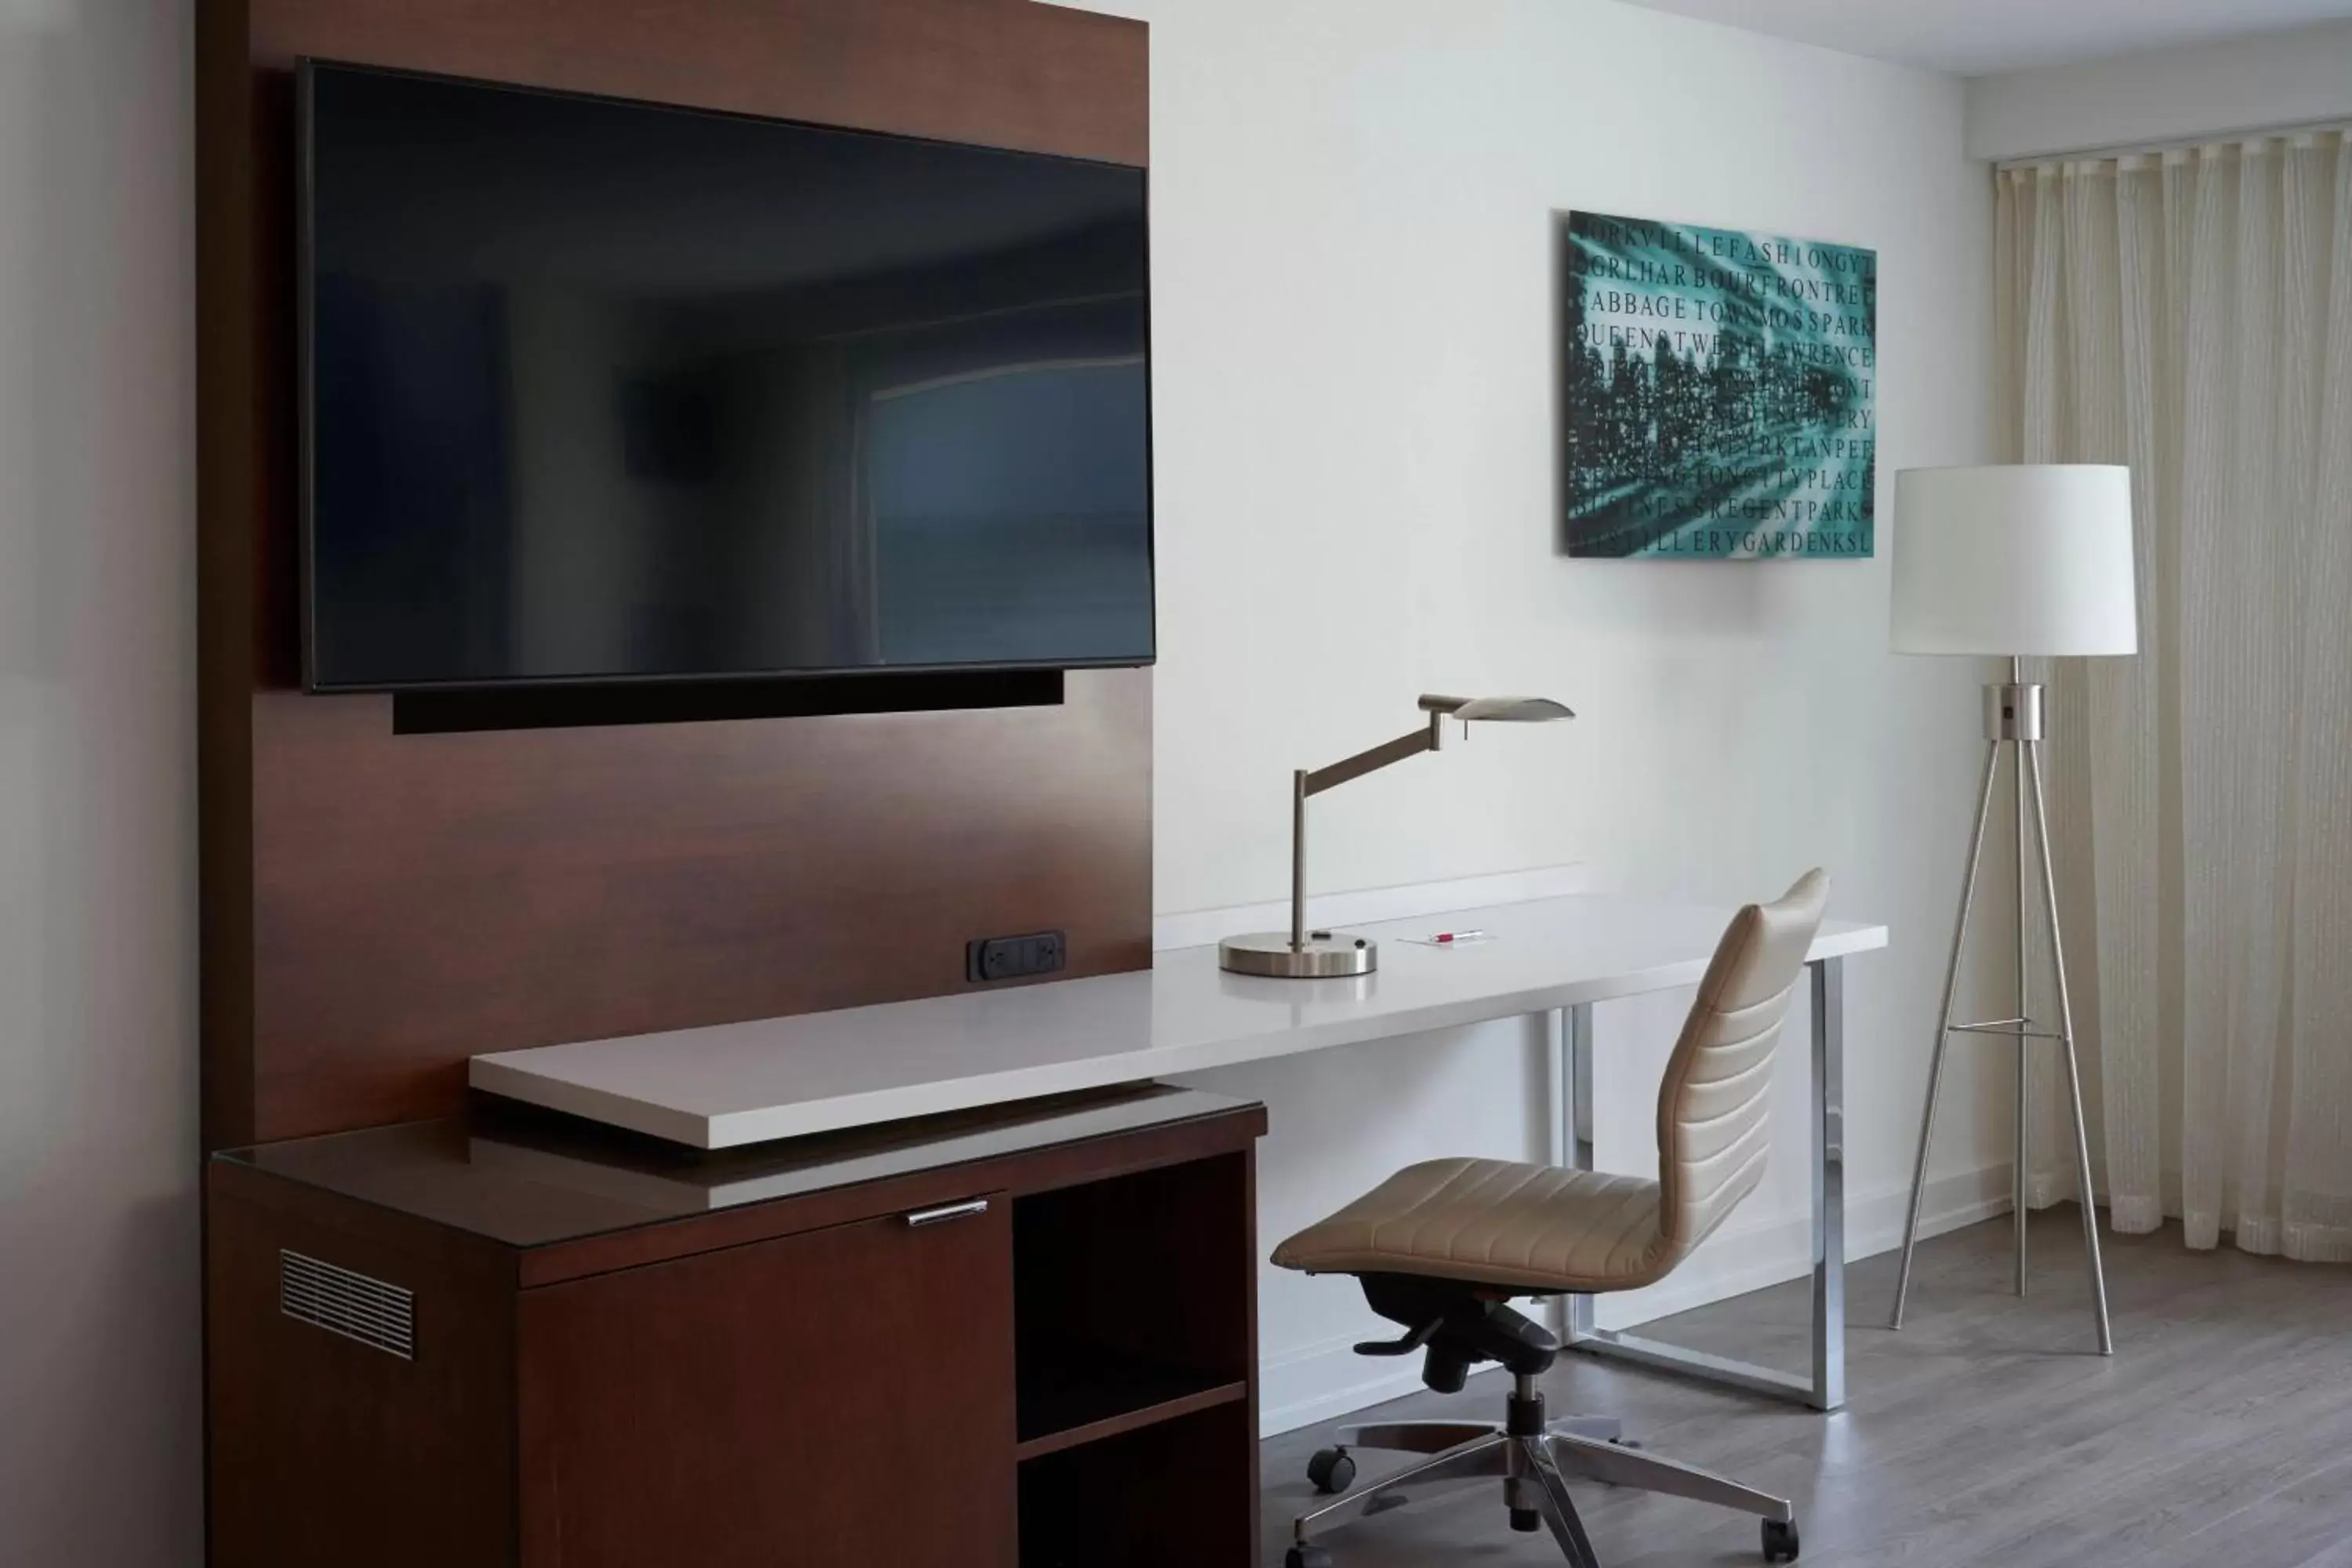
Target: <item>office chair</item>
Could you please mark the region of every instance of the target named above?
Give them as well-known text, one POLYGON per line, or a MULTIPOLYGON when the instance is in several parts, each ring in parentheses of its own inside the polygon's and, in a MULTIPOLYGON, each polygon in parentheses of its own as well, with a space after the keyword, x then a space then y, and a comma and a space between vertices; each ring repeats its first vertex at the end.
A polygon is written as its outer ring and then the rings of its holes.
POLYGON ((1572 1476, 1724 1505, 1760 1516, 1766 1561, 1794 1561, 1801 1543, 1790 1502, 1691 1466, 1622 1446, 1614 1419, 1548 1416, 1536 1379, 1552 1364, 1560 1344, 1549 1331, 1506 1304, 1510 1299, 1628 1290, 1664 1279, 1759 1182, 1769 1149, 1767 1088, 1784 1016, 1822 914, 1829 879, 1816 868, 1775 903, 1741 909, 1723 935, 1664 1072, 1657 1111, 1660 1181, 1495 1160, 1449 1159, 1413 1165, 1276 1249, 1275 1263, 1312 1274, 1355 1274, 1373 1311, 1408 1330, 1401 1339, 1356 1345, 1371 1356, 1424 1352, 1423 1381, 1437 1392, 1460 1391, 1472 1364, 1496 1361, 1515 1375, 1504 1422, 1420 1421, 1349 1426, 1309 1464, 1309 1479, 1320 1492, 1345 1492, 1354 1475, 1349 1448, 1370 1447, 1429 1455, 1423 1462, 1297 1518, 1286 1568, 1328 1568, 1332 1558, 1313 1538, 1346 1524, 1424 1502, 1471 1481, 1502 1479, 1513 1530, 1549 1530, 1575 1568, 1600 1568, 1565 1483, 1572 1476))

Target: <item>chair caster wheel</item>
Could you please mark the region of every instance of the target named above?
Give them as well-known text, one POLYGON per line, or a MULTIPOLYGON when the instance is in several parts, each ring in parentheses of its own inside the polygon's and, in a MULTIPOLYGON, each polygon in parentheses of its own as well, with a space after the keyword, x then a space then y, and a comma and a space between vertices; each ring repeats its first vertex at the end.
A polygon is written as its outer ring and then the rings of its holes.
POLYGON ((1795 1562, 1800 1554, 1800 1537, 1795 1521, 1761 1521, 1761 1548, 1763 1556, 1768 1563, 1795 1562))
MULTIPOLYGON (((1318 1451, 1310 1458, 1307 1468, 1308 1479, 1318 1492, 1334 1494, 1347 1490, 1356 1477, 1356 1464, 1345 1448, 1334 1447, 1318 1451)), ((1305 1568, 1315 1568, 1311 1562, 1305 1568)), ((1318 1549, 1307 1548, 1310 1552, 1318 1549)))
POLYGON ((1287 1551, 1284 1561, 1286 1568, 1332 1568, 1332 1560, 1328 1552, 1318 1545, 1294 1545, 1287 1551))

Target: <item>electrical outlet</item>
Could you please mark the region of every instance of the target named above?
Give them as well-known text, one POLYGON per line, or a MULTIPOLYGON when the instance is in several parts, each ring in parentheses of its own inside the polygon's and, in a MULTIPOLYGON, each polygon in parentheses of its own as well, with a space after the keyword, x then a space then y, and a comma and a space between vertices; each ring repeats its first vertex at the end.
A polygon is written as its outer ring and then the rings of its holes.
POLYGON ((975 982, 988 982, 1048 973, 1066 967, 1066 936, 1059 930, 1025 935, 975 939, 967 943, 967 979, 975 982))

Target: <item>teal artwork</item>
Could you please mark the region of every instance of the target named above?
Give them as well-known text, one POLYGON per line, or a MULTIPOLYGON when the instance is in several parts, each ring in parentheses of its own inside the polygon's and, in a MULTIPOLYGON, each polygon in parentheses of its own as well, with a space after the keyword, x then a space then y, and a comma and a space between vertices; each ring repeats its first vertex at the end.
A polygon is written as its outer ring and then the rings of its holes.
POLYGON ((1564 228, 1564 542, 1570 556, 1685 558, 1859 558, 1874 553, 1875 252, 1771 235, 1572 212, 1564 228))

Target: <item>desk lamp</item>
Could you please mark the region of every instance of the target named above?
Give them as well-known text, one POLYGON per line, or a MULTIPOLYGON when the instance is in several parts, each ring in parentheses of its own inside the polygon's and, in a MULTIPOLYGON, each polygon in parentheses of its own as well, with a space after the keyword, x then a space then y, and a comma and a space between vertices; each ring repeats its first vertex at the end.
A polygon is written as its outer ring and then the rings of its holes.
POLYGON ((1930 1070, 1890 1325, 1900 1328, 1920 1216, 1927 1157, 1949 1038, 1955 1034, 2014 1037, 2018 1044, 2013 1239, 2015 1292, 2025 1292, 2027 1076, 2029 1040, 2055 1040, 2062 1053, 2075 1145, 2076 1166, 2099 1352, 2114 1352, 2092 1187, 2074 1027, 2060 931, 2041 758, 2044 687, 2023 681, 2021 656, 2128 655, 2137 651, 2134 545, 2129 473, 2126 468, 2078 464, 1908 469, 1896 476, 1891 642, 1897 653, 2007 657, 2008 679, 1983 688, 1986 757, 1930 1070), (2000 763, 2005 748, 2011 755, 2017 843, 2017 975, 2013 1016, 1978 1023, 1954 1023, 1953 999, 2000 763), (2059 1008, 2056 1031, 2036 1028, 2026 1004, 2025 951, 2029 904, 2047 926, 2059 1008), (2028 895, 2038 876, 2041 899, 2028 895))
POLYGON ((1305 923, 1306 807, 1308 797, 1415 755, 1441 750, 1443 720, 1450 716, 1466 724, 1475 721, 1527 722, 1572 719, 1576 715, 1562 704, 1542 698, 1504 697, 1473 699, 1423 694, 1418 705, 1428 717, 1425 726, 1318 770, 1294 772, 1291 917, 1288 932, 1256 932, 1228 938, 1220 944, 1220 966, 1233 972, 1285 978, 1316 978, 1362 975, 1377 968, 1377 944, 1370 940, 1307 931, 1305 923))

